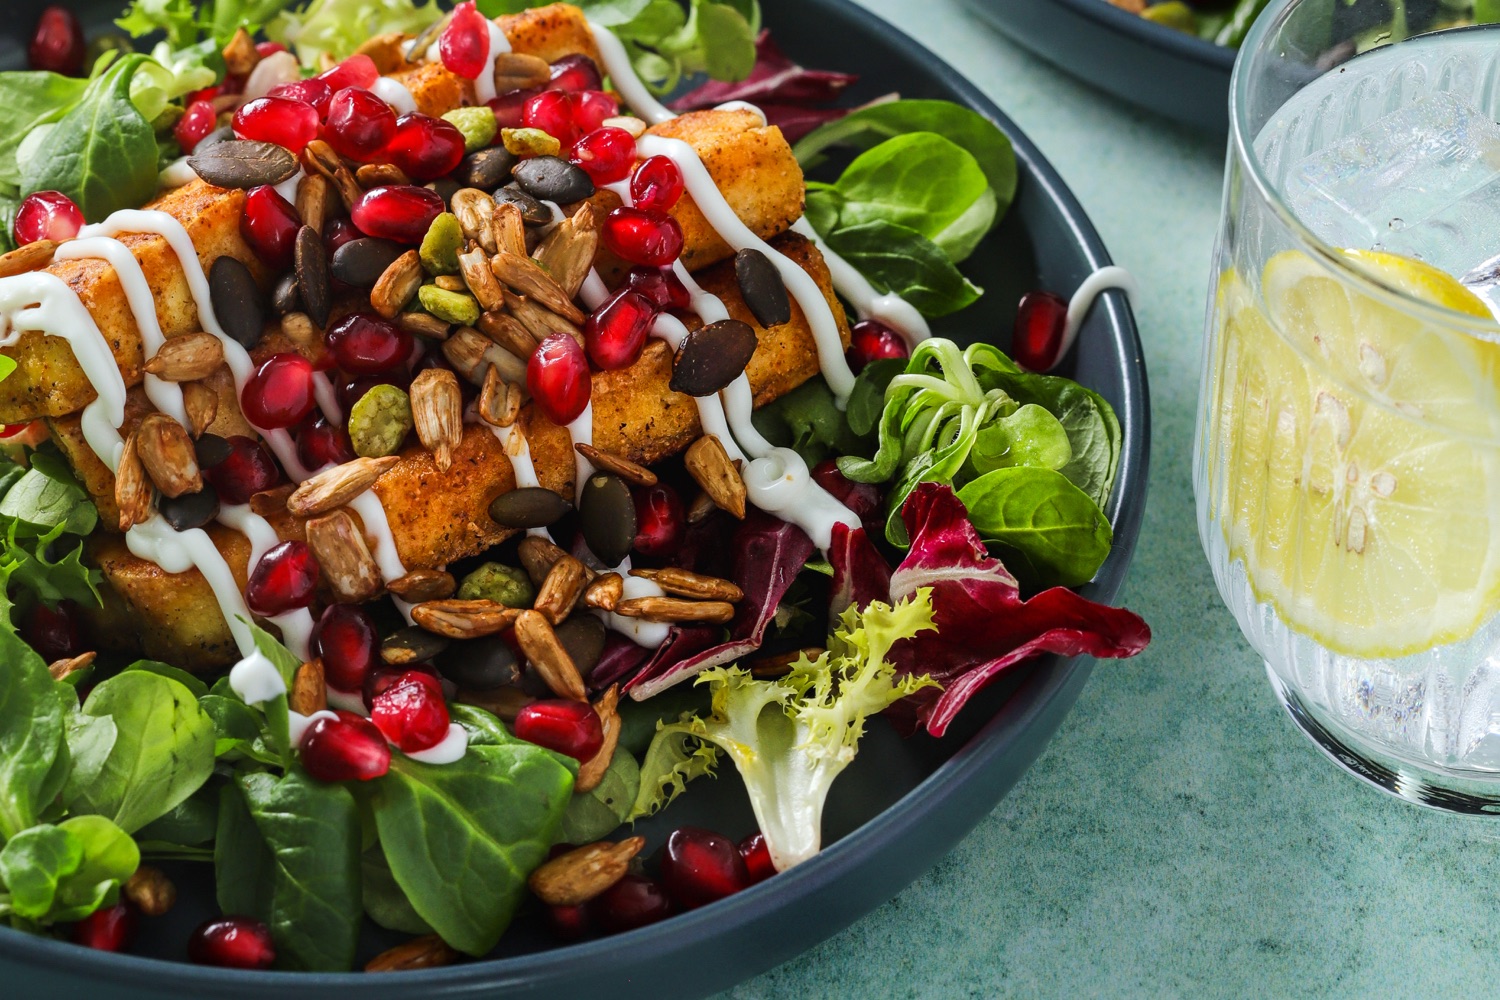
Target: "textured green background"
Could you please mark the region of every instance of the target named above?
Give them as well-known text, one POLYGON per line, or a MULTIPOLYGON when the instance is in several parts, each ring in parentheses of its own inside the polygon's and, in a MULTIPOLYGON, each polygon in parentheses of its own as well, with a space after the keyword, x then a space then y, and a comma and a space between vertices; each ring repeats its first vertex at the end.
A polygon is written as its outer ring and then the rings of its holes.
POLYGON ((1262 667, 1220 601, 1198 542, 1191 489, 1191 447, 1206 287, 1219 207, 1224 146, 1089 90, 1010 43, 953 0, 860 0, 943 57, 995 99, 1051 160, 1091 216, 1114 259, 1142 279, 1138 318, 1149 367, 1153 407, 1151 497, 1124 602, 1153 624, 1155 643, 1136 661, 1101 664, 1056 739, 999 808, 934 870, 870 916, 791 962, 724 995, 735 1000, 788 996, 839 998, 1044 996, 1423 997, 1494 994, 1500 963, 1500 913, 1495 890, 1500 826, 1438 815, 1369 790, 1328 763, 1294 728, 1276 703, 1262 667))

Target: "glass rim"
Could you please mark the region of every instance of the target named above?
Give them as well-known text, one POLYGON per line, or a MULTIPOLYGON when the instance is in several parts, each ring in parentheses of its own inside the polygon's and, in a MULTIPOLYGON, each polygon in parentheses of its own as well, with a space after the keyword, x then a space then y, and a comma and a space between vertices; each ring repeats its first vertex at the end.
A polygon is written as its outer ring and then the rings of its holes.
POLYGON ((1274 0, 1253 23, 1243 41, 1232 72, 1229 101, 1230 123, 1230 150, 1260 196, 1291 235, 1297 246, 1340 280, 1347 281, 1383 303, 1487 341, 1500 342, 1500 317, 1478 317, 1437 304, 1389 284, 1370 272, 1352 265, 1338 248, 1322 240, 1297 218, 1265 173, 1253 147, 1255 137, 1250 134, 1248 89, 1252 75, 1250 67, 1262 53, 1268 36, 1305 3, 1331 0, 1274 0))

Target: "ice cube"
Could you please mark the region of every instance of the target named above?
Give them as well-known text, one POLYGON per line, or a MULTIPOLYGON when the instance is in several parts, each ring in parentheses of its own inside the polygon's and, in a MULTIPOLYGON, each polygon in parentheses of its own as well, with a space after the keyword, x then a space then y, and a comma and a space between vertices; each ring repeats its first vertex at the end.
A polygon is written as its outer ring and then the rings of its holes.
POLYGON ((1284 194, 1293 212, 1320 238, 1337 247, 1385 250, 1421 259, 1459 277, 1500 253, 1500 125, 1452 94, 1440 93, 1412 103, 1306 158, 1289 172, 1284 194))

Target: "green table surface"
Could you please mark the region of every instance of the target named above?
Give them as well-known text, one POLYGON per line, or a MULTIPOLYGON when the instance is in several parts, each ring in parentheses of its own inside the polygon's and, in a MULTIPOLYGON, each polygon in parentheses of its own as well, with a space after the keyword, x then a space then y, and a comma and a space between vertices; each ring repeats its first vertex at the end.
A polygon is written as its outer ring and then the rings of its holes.
POLYGON ((1197 536, 1191 481, 1191 453, 1207 283, 1221 197, 1223 145, 1089 89, 1011 43, 954 0, 860 0, 942 57, 993 98, 1050 160, 1088 212, 1115 261, 1131 270, 1143 284, 1137 315, 1148 364, 1152 402, 1150 502, 1122 603, 1143 615, 1155 630, 1152 646, 1136 660, 1101 663, 1054 741, 1002 803, 938 866, 880 909, 798 958, 723 995, 734 1000, 785 996, 833 998, 1054 996, 1415 997, 1492 993, 1500 962, 1499 854, 1493 822, 1441 815, 1376 792, 1329 763, 1293 725, 1273 696, 1264 669, 1219 598, 1197 536))

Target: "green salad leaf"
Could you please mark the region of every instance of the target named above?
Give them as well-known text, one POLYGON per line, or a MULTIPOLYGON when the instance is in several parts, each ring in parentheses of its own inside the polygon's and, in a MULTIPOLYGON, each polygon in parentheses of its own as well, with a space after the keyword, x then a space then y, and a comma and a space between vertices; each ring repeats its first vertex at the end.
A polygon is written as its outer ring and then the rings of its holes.
POLYGON ((13 915, 46 924, 80 919, 118 898, 119 886, 135 872, 141 858, 136 843, 112 821, 97 815, 74 816, 58 824, 30 827, 9 840, 0 851, 0 880, 9 896, 7 905, 13 915))
POLYGON ((414 935, 432 934, 434 930, 416 911, 402 889, 396 882, 378 842, 363 852, 361 859, 362 883, 362 901, 366 914, 380 926, 414 935))
POLYGON ((0 840, 7 840, 36 823, 62 786, 56 773, 60 765, 66 771, 68 760, 64 706, 44 660, 19 637, 9 619, 10 603, 4 596, 4 585, 9 574, 9 568, 0 563, 0 661, 6 665, 0 672, 0 840))
POLYGON ((881 292, 896 292, 926 316, 934 317, 946 315, 972 304, 983 291, 962 275, 949 257, 935 244, 920 233, 894 222, 874 220, 824 234, 828 246, 855 267, 881 292))
POLYGON ((814 378, 752 413, 752 426, 774 445, 793 448, 811 467, 831 456, 858 450, 860 442, 839 408, 831 390, 823 378, 814 378))
POLYGON ((1045 467, 1019 466, 988 471, 956 492, 968 511, 971 523, 986 542, 998 546, 1012 571, 1038 586, 1077 586, 1089 581, 1110 552, 1113 528, 1096 503, 1060 473, 1045 467))
POLYGON ((604 775, 598 784, 588 792, 573 795, 564 814, 558 834, 559 843, 586 844, 605 838, 629 818, 638 795, 640 784, 640 768, 633 756, 625 750, 617 748, 604 775))
POLYGON ((434 0, 419 4, 411 0, 313 0, 297 10, 284 10, 269 20, 265 27, 266 37, 291 47, 305 67, 315 67, 325 53, 335 59, 347 58, 364 41, 377 35, 392 32, 417 34, 441 17, 443 12, 434 0))
MULTIPOLYGON (((14 155, 21 142, 36 126, 56 121, 81 98, 88 86, 87 80, 41 71, 14 71, 0 73, 0 184, 14 188, 19 186, 22 177, 14 155)), ((7 224, 6 234, 12 230, 7 224)))

